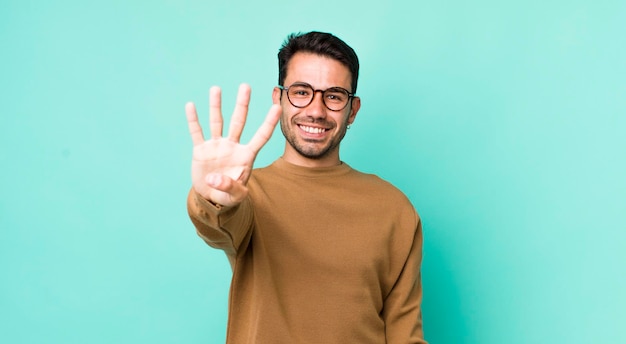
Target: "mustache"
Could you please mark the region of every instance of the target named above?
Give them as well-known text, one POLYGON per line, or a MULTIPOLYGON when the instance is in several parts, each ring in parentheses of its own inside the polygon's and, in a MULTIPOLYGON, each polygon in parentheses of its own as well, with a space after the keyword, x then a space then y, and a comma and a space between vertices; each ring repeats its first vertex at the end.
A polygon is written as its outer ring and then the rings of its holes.
POLYGON ((314 124, 330 128, 337 126, 334 122, 328 121, 322 118, 316 118, 309 116, 297 116, 293 118, 292 117, 292 122, 296 123, 297 124, 314 124))

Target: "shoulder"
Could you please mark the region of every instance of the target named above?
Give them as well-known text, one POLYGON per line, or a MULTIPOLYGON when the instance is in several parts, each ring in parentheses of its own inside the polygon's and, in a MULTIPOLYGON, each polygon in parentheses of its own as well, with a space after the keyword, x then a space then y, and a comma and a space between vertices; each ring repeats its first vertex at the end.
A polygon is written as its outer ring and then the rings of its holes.
POLYGON ((349 175, 350 178, 361 186, 377 193, 377 195, 387 197, 404 203, 405 202, 410 203, 406 195, 398 188, 390 182, 375 174, 362 172, 354 169, 352 171, 349 175))
POLYGON ((393 184, 386 180, 375 174, 358 171, 353 169, 350 177, 357 182, 359 188, 365 191, 364 194, 366 193, 373 201, 377 203, 381 210, 385 210, 393 212, 399 212, 410 217, 416 216, 416 220, 419 220, 417 213, 411 202, 405 193, 393 184))

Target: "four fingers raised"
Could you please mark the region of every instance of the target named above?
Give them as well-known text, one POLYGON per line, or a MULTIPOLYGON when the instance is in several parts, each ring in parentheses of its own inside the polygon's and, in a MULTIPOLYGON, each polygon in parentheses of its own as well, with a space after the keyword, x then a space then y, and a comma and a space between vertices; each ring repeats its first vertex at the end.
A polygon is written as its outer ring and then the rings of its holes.
MULTIPOLYGON (((249 84, 241 84, 238 92, 236 104, 231 121, 228 138, 235 142, 239 142, 247 117, 250 99, 251 90, 249 84)), ((265 145, 270 138, 281 114, 281 107, 275 103, 270 109, 263 123, 252 138, 248 146, 256 153, 265 145)), ((223 119, 221 108, 221 89, 216 86, 210 87, 210 105, 209 116, 211 139, 218 139, 222 137, 223 119)), ((199 122, 195 106, 192 102, 188 102, 185 107, 190 132, 194 146, 205 142, 203 132, 199 122)))

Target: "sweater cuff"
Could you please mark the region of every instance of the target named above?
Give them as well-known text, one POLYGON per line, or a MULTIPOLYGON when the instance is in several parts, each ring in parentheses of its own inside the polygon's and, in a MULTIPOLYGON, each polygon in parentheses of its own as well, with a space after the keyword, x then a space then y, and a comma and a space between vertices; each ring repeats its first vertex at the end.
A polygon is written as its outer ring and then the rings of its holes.
POLYGON ((218 215, 223 213, 233 208, 235 208, 238 206, 224 206, 220 204, 212 202, 213 201, 208 200, 201 195, 199 193, 192 189, 193 198, 195 202, 203 211, 212 213, 218 215))

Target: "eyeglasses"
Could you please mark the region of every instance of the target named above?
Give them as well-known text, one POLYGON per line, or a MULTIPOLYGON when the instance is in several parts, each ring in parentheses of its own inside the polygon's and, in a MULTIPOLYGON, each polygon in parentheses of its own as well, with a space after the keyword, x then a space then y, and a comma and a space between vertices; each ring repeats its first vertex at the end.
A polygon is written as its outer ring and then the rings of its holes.
POLYGON ((278 86, 281 90, 286 91, 289 102, 295 107, 299 108, 303 108, 312 103, 316 92, 322 92, 322 101, 327 108, 332 111, 338 111, 343 110, 354 96, 354 94, 343 88, 339 87, 332 87, 325 90, 315 90, 311 85, 304 83, 295 83, 288 87, 278 86))

